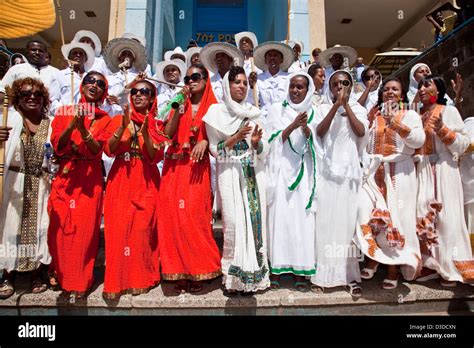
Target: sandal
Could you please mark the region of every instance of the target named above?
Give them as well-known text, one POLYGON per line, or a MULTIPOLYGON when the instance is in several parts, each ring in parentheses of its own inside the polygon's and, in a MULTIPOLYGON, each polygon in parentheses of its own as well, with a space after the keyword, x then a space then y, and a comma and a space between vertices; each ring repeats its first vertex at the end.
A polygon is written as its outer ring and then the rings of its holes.
POLYGON ((361 297, 362 295, 362 290, 360 286, 357 282, 352 282, 345 286, 346 291, 348 291, 351 296, 356 297, 361 297))
POLYGON ((187 292, 187 288, 188 288, 186 280, 178 280, 174 288, 175 292, 178 294, 183 294, 187 292))
POLYGON ((37 279, 32 280, 31 285, 31 292, 34 294, 38 294, 46 291, 48 287, 46 283, 40 278, 35 278, 37 279))
POLYGON ((455 281, 448 281, 443 279, 442 278, 440 282, 441 286, 446 287, 455 287, 457 286, 457 282, 455 281))
POLYGON ((377 271, 379 264, 378 262, 375 267, 373 269, 369 268, 363 268, 363 270, 361 272, 361 278, 365 280, 369 280, 372 279, 377 271), (364 275, 365 272, 368 275, 364 275))
POLYGON ((197 281, 191 281, 189 291, 191 293, 198 293, 203 290, 203 286, 201 282, 197 281))
POLYGON ((311 284, 310 286, 310 290, 315 293, 321 294, 324 293, 324 287, 319 286, 315 284, 311 284))
POLYGON ((49 282, 51 289, 55 291, 60 290, 60 285, 58 279, 57 273, 54 271, 50 271, 52 272, 48 272, 49 282))
POLYGON ((295 287, 298 291, 303 292, 307 292, 309 291, 308 284, 305 282, 296 281, 294 284, 295 287))
POLYGON ((4 300, 10 297, 14 294, 15 290, 12 282, 11 281, 6 279, 0 285, 0 299, 4 300))
POLYGON ((276 290, 280 289, 281 286, 280 285, 279 281, 273 280, 270 283, 270 289, 272 290, 276 290))
POLYGON ((397 288, 398 284, 398 279, 394 280, 386 279, 384 279, 382 284, 382 288, 386 290, 392 290, 396 288, 397 288))

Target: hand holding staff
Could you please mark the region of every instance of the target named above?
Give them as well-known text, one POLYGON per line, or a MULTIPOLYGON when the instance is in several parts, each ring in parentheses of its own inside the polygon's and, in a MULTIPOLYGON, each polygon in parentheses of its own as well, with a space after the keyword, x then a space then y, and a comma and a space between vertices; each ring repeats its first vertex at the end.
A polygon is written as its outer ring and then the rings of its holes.
POLYGON ((4 97, 3 106, 3 115, 2 126, 0 129, 0 208, 4 207, 3 206, 3 183, 5 168, 5 143, 8 139, 10 129, 12 128, 7 127, 9 98, 8 97, 8 92, 6 92, 4 97))

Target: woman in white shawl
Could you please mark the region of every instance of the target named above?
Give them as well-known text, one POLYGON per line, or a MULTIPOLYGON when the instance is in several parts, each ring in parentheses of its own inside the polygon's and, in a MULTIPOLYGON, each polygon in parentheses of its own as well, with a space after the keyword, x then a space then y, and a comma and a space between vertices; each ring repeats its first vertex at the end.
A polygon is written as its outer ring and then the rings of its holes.
POLYGON ((417 281, 422 281, 441 277, 441 285, 448 287, 456 286, 457 282, 472 282, 474 273, 471 246, 464 216, 463 193, 459 167, 459 160, 470 144, 465 125, 457 109, 451 106, 446 106, 445 94, 446 88, 443 80, 439 77, 427 76, 420 81, 419 88, 419 94, 423 107, 421 111, 422 119, 426 135, 426 140, 423 146, 419 151, 420 158, 417 168, 418 187, 417 202, 417 229, 424 269, 417 281))
POLYGON ((362 91, 355 93, 354 99, 361 105, 369 112, 373 107, 377 105, 378 99, 378 92, 380 87, 382 83, 382 75, 378 70, 373 67, 368 66, 364 69, 361 74, 362 84, 360 84, 362 91))
MULTIPOLYGON (((409 78, 409 90, 407 94, 409 102, 411 103, 413 108, 419 113, 423 105, 420 99, 418 85, 422 78, 432 74, 430 68, 427 64, 423 63, 419 63, 414 65, 410 71, 409 78)), ((446 105, 455 106, 461 112, 461 105, 463 100, 462 96, 463 88, 463 81, 460 74, 456 73, 456 81, 451 80, 451 84, 455 94, 454 102, 446 93, 445 98, 447 102, 446 105)))
POLYGON ((369 134, 368 152, 371 160, 364 178, 358 201, 359 206, 356 244, 369 259, 361 274, 362 279, 372 279, 380 263, 388 265, 387 275, 383 281, 382 288, 389 290, 398 287, 398 271, 399 267, 404 278, 409 281, 414 280, 421 270, 421 255, 416 230, 416 191, 417 187, 415 166, 413 158, 416 149, 420 148, 426 139, 420 116, 414 111, 403 108, 408 102, 400 80, 396 78, 389 78, 382 83, 369 134))
POLYGON ((222 212, 224 240, 222 263, 224 295, 233 297, 239 291, 247 294, 268 288, 270 284, 266 247, 266 208, 264 160, 268 152, 268 143, 262 129, 262 120, 260 111, 245 101, 248 88, 248 81, 243 67, 234 66, 223 78, 223 103, 212 105, 203 119, 206 124, 210 152, 216 158, 218 191, 222 202, 222 212))
POLYGON ((289 76, 286 83, 287 97, 283 103, 274 104, 270 107, 266 122, 266 128, 267 134, 271 134, 269 141, 270 145, 269 157, 267 161, 267 190, 268 212, 269 260, 271 276, 271 289, 279 289, 280 274, 290 273, 294 275, 295 287, 300 291, 309 291, 305 277, 310 277, 316 273, 314 250, 315 212, 313 201, 316 185, 316 159, 313 134, 310 126, 314 119, 315 112, 312 106, 312 99, 315 87, 310 75, 303 72, 295 72, 289 76))
POLYGON ((0 127, 0 142, 4 142, 6 147, 3 204, 0 211, 0 250, 4 250, 0 258, 0 269, 3 269, 3 281, 0 285, 0 299, 6 299, 14 293, 14 272, 27 272, 32 271, 31 280, 31 289, 33 293, 39 293, 47 290, 47 285, 41 278, 42 266, 50 264, 51 257, 48 251, 47 236, 49 221, 47 210, 47 205, 50 189, 50 178, 47 171, 48 163, 45 151, 45 146, 49 141, 51 131, 50 120, 47 115, 49 106, 49 97, 48 90, 41 81, 29 77, 15 81, 12 86, 12 103, 16 110, 9 114, 7 127, 0 127))
POLYGON ((346 71, 337 69, 330 77, 328 89, 327 104, 323 104, 316 110, 315 121, 318 147, 317 152, 318 173, 316 199, 316 274, 311 277, 312 290, 316 292, 323 291, 324 287, 345 286, 352 296, 361 296, 362 291, 357 282, 361 281, 356 249, 352 241, 355 233, 357 217, 357 196, 362 177, 360 158, 367 142, 368 127, 367 112, 361 105, 350 100, 350 94, 353 84, 352 76, 346 71))

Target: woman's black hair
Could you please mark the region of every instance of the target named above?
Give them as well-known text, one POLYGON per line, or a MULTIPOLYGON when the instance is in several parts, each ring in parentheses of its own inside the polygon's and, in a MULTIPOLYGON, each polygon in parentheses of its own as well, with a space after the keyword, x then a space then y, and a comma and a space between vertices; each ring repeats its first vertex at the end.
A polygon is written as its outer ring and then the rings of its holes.
POLYGON ((443 78, 433 75, 429 75, 424 77, 419 81, 418 86, 418 91, 421 87, 421 86, 425 84, 426 82, 433 81, 439 93, 437 97, 436 103, 442 105, 446 105, 447 101, 445 97, 446 93, 446 85, 443 78))
POLYGON ((322 65, 318 63, 313 63, 315 64, 311 64, 308 70, 308 73, 313 79, 319 69, 323 69, 322 65))
POLYGON ((394 81, 398 83, 401 87, 401 101, 406 104, 410 103, 407 96, 407 92, 401 80, 395 77, 388 77, 387 79, 383 80, 383 81, 378 91, 378 97, 377 106, 380 107, 383 103, 383 92, 384 88, 388 82, 394 81))
POLYGON ((228 75, 229 82, 231 82, 235 81, 236 77, 240 74, 246 74, 244 69, 242 67, 238 66, 232 66, 229 71, 229 77, 228 75))
POLYGON ((191 68, 196 68, 200 70, 202 70, 201 71, 203 78, 207 80, 209 76, 208 70, 206 68, 203 64, 193 64, 187 69, 189 70, 191 68))

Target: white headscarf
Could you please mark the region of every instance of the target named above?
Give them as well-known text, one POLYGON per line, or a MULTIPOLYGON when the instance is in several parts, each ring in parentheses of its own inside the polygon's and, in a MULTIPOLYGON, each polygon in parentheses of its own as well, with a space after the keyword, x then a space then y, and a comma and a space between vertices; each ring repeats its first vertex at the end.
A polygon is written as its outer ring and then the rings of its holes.
POLYGON ((229 72, 227 72, 223 79, 223 103, 219 104, 213 104, 203 118, 204 122, 221 132, 229 136, 234 134, 239 128, 244 119, 248 119, 254 121, 261 117, 261 111, 250 103, 247 103, 246 99, 239 103, 232 99, 230 91, 229 72))
POLYGON ((415 78, 414 76, 417 70, 421 67, 426 67, 431 75, 431 70, 427 64, 423 63, 419 63, 414 65, 410 71, 410 76, 409 74, 410 81, 409 90, 407 94, 409 101, 412 102, 415 96, 418 91, 418 83, 415 78))
POLYGON ((286 81, 287 101, 292 109, 299 113, 309 110, 312 106, 312 98, 314 93, 316 89, 313 80, 310 75, 303 71, 298 71, 300 72, 295 72, 289 75, 286 81), (300 104, 295 104, 291 101, 289 89, 290 85, 292 79, 298 76, 302 76, 306 77, 309 83, 308 86, 308 90, 304 100, 300 104))

